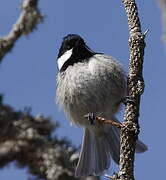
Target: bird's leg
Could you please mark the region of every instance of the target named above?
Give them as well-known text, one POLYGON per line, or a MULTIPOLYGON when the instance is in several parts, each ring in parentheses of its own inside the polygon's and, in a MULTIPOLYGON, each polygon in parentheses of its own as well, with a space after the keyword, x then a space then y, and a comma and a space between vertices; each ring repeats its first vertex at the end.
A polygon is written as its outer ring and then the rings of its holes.
POLYGON ((135 101, 133 97, 131 96, 125 96, 127 97, 123 97, 121 100, 121 101, 125 106, 127 103, 134 104, 135 104, 135 101))
POLYGON ((121 128, 123 125, 121 123, 117 122, 114 121, 110 119, 110 120, 104 118, 99 116, 97 116, 93 113, 89 113, 83 117, 87 118, 91 125, 95 125, 95 121, 97 121, 101 123, 104 123, 109 124, 118 128, 121 128))
POLYGON ((96 120, 95 114, 91 112, 92 113, 89 113, 83 117, 87 118, 91 125, 95 125, 95 118, 96 120))

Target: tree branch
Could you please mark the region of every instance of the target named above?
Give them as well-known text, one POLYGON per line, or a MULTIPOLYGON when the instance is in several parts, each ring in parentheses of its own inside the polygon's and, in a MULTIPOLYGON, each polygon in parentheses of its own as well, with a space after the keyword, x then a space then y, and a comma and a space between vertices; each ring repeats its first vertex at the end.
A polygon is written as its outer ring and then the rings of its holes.
POLYGON ((10 52, 13 47, 15 43, 22 35, 26 35, 33 31, 35 29, 36 29, 37 24, 41 22, 43 20, 43 16, 41 15, 39 10, 38 7, 38 0, 24 0, 21 7, 22 8, 22 12, 16 23, 13 26, 13 27, 7 36, 0 38, 0 62, 2 62, 3 57, 9 52, 10 52))
POLYGON ((0 97, 0 125, 1 129, 0 134, 0 168, 2 168, 8 164, 8 163, 14 161, 18 163, 18 167, 23 167, 27 166, 29 168, 29 172, 33 175, 35 175, 35 179, 58 180, 99 180, 99 177, 94 177, 74 178, 74 166, 76 166, 78 159, 77 149, 71 145, 69 141, 64 139, 60 140, 55 136, 54 138, 52 134, 58 125, 57 123, 53 124, 49 118, 45 118, 40 115, 40 116, 33 117, 28 110, 23 112, 19 111, 15 111, 12 107, 3 104, 1 96, 0 97))
POLYGON ((145 44, 144 40, 145 36, 143 33, 142 35, 140 21, 138 16, 138 12, 135 0, 121 0, 124 5, 125 9, 128 19, 129 32, 130 36, 129 38, 130 56, 130 60, 128 80, 127 85, 128 85, 127 94, 127 95, 130 99, 131 100, 127 101, 125 110, 123 127, 122 127, 120 132, 121 136, 120 157, 120 170, 116 179, 125 180, 134 180, 134 164, 135 146, 139 131, 139 125, 138 121, 139 113, 140 101, 140 97, 143 92, 144 88, 144 83, 142 74, 143 66, 143 61, 145 44))

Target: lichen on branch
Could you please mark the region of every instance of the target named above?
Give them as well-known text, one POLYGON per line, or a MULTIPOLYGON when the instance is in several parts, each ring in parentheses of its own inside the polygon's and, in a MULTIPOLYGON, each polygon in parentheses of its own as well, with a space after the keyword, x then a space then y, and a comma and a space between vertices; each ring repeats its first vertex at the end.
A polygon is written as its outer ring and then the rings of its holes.
POLYGON ((11 51, 11 50, 15 44, 16 41, 23 35, 27 35, 37 28, 37 26, 43 19, 43 17, 40 12, 38 8, 38 0, 24 0, 21 6, 22 11, 17 21, 13 26, 11 30, 8 35, 5 36, 0 38, 0 62, 1 62, 3 58, 7 53, 11 51))
POLYGON ((124 5, 128 20, 129 34, 129 44, 130 52, 129 67, 129 71, 127 85, 127 96, 129 100, 127 101, 126 102, 124 118, 124 122, 122 127, 120 131, 120 169, 118 174, 111 178, 118 180, 134 180, 134 165, 135 147, 136 141, 138 137, 139 131, 139 125, 138 120, 139 116, 140 98, 144 90, 144 82, 142 73, 143 67, 143 63, 145 43, 144 39, 146 35, 142 33, 141 28, 141 24, 139 19, 137 6, 135 2, 135 0, 121 0, 124 5))
POLYGON ((78 156, 77 149, 68 141, 70 140, 56 138, 58 137, 54 135, 58 124, 55 122, 53 123, 50 118, 47 118, 41 115, 32 116, 28 107, 23 111, 18 111, 14 110, 11 106, 3 104, 2 97, 0 94, 0 125, 1 129, 0 134, 0 168, 5 167, 8 163, 12 162, 16 162, 18 168, 24 167, 28 167, 29 172, 31 176, 34 175, 34 179, 57 180, 99 180, 99 177, 92 177, 74 178, 74 168, 76 165, 78 160, 78 156))

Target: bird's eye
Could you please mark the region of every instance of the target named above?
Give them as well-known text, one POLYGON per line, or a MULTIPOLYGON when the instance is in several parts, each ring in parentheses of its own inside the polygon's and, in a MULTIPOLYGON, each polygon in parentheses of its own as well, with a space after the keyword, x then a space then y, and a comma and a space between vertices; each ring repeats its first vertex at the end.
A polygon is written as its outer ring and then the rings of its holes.
POLYGON ((70 50, 71 48, 71 46, 69 45, 67 45, 67 49, 70 50))

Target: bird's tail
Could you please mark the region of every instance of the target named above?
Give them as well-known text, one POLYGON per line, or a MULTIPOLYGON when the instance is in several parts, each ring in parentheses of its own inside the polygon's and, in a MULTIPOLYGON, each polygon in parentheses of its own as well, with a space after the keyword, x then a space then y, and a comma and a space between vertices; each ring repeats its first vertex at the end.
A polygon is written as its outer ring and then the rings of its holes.
POLYGON ((85 128, 83 142, 79 159, 76 170, 75 175, 76 177, 94 175, 99 175, 105 170, 109 168, 110 164, 110 150, 108 141, 106 139, 98 137, 96 137, 94 133, 89 130, 90 129, 85 128))
MULTIPOLYGON (((136 142, 135 152, 138 153, 142 153, 148 150, 148 148, 143 142, 138 139, 136 142)), ((117 128, 113 126, 110 126, 108 129, 110 134, 111 131, 113 134, 114 137, 117 137, 114 139, 118 140, 115 142, 118 143, 120 146, 120 130, 117 128), (112 128, 112 131, 111 130, 112 128)), ((120 121, 118 121, 118 120, 114 115, 112 118, 113 121, 120 123, 120 121)), ((120 149, 119 152, 120 154, 120 149)))
MULTIPOLYGON (((83 129, 85 130, 84 135, 83 142, 80 155, 75 174, 75 176, 79 177, 82 176, 96 175, 101 175, 106 170, 109 168, 111 160, 110 157, 118 164, 119 163, 120 151, 120 138, 119 131, 120 130, 115 127, 106 125, 104 129, 104 133, 100 136, 96 136, 95 133, 87 128, 83 129)), ((143 152, 147 150, 147 148, 145 144, 138 140, 136 144, 136 152, 143 152)), ((117 121, 117 118, 113 120, 117 121)))

